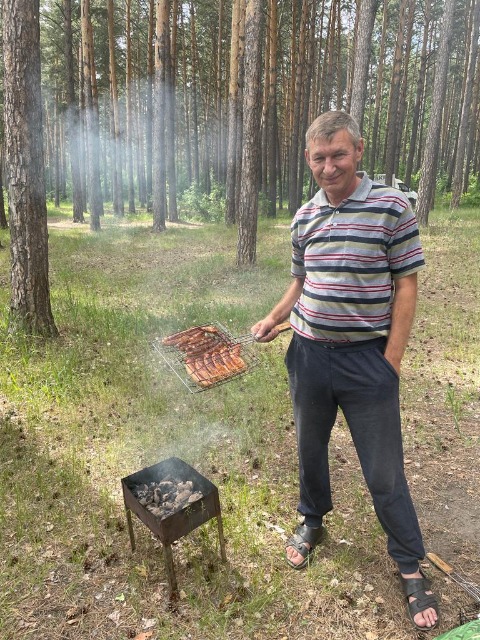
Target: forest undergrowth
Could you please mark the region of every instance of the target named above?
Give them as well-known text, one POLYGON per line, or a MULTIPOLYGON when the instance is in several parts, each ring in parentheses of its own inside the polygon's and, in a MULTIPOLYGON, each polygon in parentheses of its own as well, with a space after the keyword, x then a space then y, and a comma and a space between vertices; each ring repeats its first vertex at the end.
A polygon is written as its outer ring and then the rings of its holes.
MULTIPOLYGON (((0 639, 178 640, 263 639, 405 640, 416 637, 407 618, 396 571, 385 550, 385 538, 375 518, 345 423, 340 414, 332 437, 331 461, 335 508, 326 521, 328 536, 308 570, 294 573, 284 562, 283 545, 295 526, 298 489, 295 434, 283 358, 290 337, 285 333, 271 344, 251 346, 259 363, 243 377, 201 393, 191 393, 152 348, 157 338, 193 325, 220 322, 235 336, 241 335, 275 303, 289 282, 289 219, 260 220, 256 267, 239 270, 235 267, 236 230, 220 224, 167 224, 167 232, 154 234, 145 219, 131 218, 120 223, 108 214, 102 222, 103 232, 92 235, 87 225, 72 225, 57 211, 49 217, 51 298, 60 338, 50 341, 8 335, 9 237, 1 230, 0 273, 1 388, 0 407, 0 639), (161 543, 134 517, 136 551, 131 552, 121 488, 122 477, 174 455, 189 463, 219 487, 228 563, 221 563, 216 522, 211 519, 172 546, 180 597, 171 603, 161 543)), ((428 547, 479 582, 478 563, 478 470, 480 402, 480 211, 461 208, 454 219, 446 209, 437 209, 422 233, 428 268, 420 276, 420 300, 411 342, 403 365, 401 397, 407 474, 428 547)), ((462 591, 426 562, 424 567, 442 601, 441 632, 457 625, 459 609, 471 603, 462 591)))

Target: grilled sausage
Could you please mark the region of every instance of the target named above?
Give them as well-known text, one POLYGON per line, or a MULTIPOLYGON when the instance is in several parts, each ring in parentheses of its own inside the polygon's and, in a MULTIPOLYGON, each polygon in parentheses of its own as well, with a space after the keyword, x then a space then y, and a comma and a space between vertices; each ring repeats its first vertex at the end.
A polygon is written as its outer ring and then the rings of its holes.
POLYGON ((169 346, 178 346, 182 344, 187 343, 193 339, 194 340, 202 335, 202 329, 199 327, 193 327, 188 329, 171 335, 163 338, 162 343, 169 346))

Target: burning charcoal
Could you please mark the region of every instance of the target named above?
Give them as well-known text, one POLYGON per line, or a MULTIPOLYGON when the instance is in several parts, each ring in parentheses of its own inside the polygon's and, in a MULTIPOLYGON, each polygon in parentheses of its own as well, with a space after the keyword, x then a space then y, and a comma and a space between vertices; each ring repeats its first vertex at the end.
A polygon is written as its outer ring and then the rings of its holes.
POLYGON ((184 481, 169 476, 158 482, 154 482, 137 486, 134 492, 140 504, 150 511, 156 517, 162 519, 170 516, 186 507, 186 506, 203 498, 203 494, 198 491, 194 491, 194 485, 192 481, 188 480, 184 481))
POLYGON ((158 486, 164 493, 168 493, 174 491, 175 489, 175 483, 169 480, 164 480, 160 482, 159 482, 158 486))
POLYGON ((182 492, 187 491, 191 493, 193 489, 193 482, 188 480, 188 481, 183 482, 179 482, 177 486, 177 490, 179 494, 184 493, 182 492))
POLYGON ((192 494, 192 492, 187 490, 185 490, 178 493, 175 500, 176 503, 183 503, 187 501, 192 494))
POLYGON ((191 494, 187 501, 188 503, 192 503, 204 497, 202 493, 197 491, 191 494))

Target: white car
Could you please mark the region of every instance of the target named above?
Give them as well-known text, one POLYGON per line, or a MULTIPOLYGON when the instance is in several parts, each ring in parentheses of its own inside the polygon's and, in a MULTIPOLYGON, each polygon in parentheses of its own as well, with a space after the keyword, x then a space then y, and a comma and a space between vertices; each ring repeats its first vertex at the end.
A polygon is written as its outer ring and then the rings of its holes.
MULTIPOLYGON (((403 192, 408 199, 412 207, 415 208, 417 201, 418 196, 417 192, 411 190, 409 186, 404 182, 398 178, 394 177, 394 187, 403 192)), ((382 184, 385 184, 385 174, 376 174, 374 180, 382 184)))

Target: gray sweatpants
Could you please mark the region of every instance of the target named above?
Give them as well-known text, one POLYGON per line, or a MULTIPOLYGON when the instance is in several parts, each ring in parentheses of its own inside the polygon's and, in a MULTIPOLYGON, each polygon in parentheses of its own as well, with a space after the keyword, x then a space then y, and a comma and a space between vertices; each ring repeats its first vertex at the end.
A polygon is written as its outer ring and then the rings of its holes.
POLYGON ((328 457, 328 446, 332 429, 340 406, 347 421, 377 516, 388 537, 388 551, 402 573, 414 573, 418 568, 418 563, 425 555, 421 533, 404 472, 399 400, 399 379, 397 373, 383 355, 386 342, 384 338, 332 347, 294 334, 286 355, 296 428, 299 461, 300 493, 299 512, 304 515, 306 525, 315 527, 321 525, 323 516, 333 508, 331 493, 328 457))

